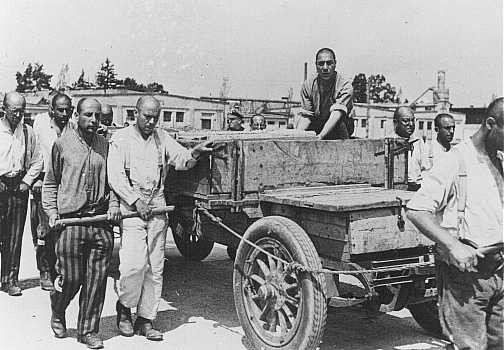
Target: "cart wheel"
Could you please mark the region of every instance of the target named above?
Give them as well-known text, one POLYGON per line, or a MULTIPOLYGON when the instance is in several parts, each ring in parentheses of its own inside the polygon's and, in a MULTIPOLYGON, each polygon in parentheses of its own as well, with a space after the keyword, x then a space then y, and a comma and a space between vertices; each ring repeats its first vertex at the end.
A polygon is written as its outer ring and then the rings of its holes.
MULTIPOLYGON (((324 293, 325 287, 324 275, 305 272, 287 271, 286 266, 242 241, 238 248, 233 275, 234 296, 238 317, 246 335, 255 349, 285 349, 308 350, 315 349, 319 344, 325 327, 327 307, 324 293)), ((258 220, 247 229, 245 237, 263 249, 288 262, 297 262, 311 269, 321 269, 321 264, 317 252, 305 231, 293 221, 282 217, 270 216, 258 220)))
POLYGON ((175 243, 180 253, 189 260, 200 261, 206 258, 210 253, 213 247, 214 242, 203 237, 199 237, 195 235, 192 235, 193 226, 192 221, 185 221, 175 219, 170 223, 175 243))
POLYGON ((418 324, 425 330, 432 335, 438 337, 442 338, 442 329, 440 323, 438 311, 437 300, 433 300, 428 302, 417 304, 412 304, 407 306, 413 317, 418 324))
POLYGON ((237 249, 233 247, 229 246, 227 246, 227 252, 228 256, 231 260, 235 260, 237 251, 237 249))

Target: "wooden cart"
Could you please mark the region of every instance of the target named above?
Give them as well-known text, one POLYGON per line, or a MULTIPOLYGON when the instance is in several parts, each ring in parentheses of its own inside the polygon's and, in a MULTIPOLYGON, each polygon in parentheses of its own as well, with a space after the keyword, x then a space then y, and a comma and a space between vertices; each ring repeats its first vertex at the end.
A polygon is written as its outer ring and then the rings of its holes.
MULTIPOLYGON (((406 181, 406 152, 396 152, 397 145, 391 140, 355 140, 319 141, 309 136, 292 135, 272 136, 243 135, 239 136, 218 135, 225 146, 222 151, 201 161, 197 167, 187 172, 176 172, 169 177, 167 199, 176 206, 176 214, 171 216, 171 224, 176 244, 183 255, 191 259, 202 259, 208 255, 214 242, 226 244, 231 257, 236 253, 234 268, 234 293, 237 312, 246 335, 256 349, 315 349, 320 342, 325 324, 327 303, 338 308, 363 303, 370 312, 398 310, 407 306, 421 326, 438 335, 440 331, 435 299, 436 293, 430 241, 422 235, 404 218, 404 206, 413 193, 391 188, 406 181), (338 277, 343 274, 355 276, 359 288, 350 288, 338 277)), ((189 145, 194 142, 190 137, 180 142, 189 145)))

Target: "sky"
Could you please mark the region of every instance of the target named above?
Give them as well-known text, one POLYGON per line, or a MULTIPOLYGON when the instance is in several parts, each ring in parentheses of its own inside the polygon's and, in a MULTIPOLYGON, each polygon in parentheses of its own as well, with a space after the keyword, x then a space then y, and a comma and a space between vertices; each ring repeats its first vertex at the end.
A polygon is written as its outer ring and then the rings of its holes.
POLYGON ((182 1, 56 0, 0 0, 0 92, 16 89, 15 72, 23 70, 29 62, 40 62, 52 76, 54 85, 63 64, 69 64, 67 80, 70 84, 76 80, 83 69, 91 81, 107 56, 115 66, 119 78, 132 77, 141 83, 160 82, 170 93, 194 96, 217 96, 224 77, 228 78, 229 96, 237 97, 278 99, 287 95, 290 87, 298 101, 305 61, 310 73, 315 71, 314 54, 321 47, 332 47, 337 55, 337 69, 351 79, 356 73, 383 74, 391 84, 402 90, 402 97, 412 100, 427 88, 436 84, 437 70, 445 70, 452 103, 461 106, 488 104, 492 95, 503 96, 503 0, 391 0, 387 1, 357 0, 186 0, 182 1))

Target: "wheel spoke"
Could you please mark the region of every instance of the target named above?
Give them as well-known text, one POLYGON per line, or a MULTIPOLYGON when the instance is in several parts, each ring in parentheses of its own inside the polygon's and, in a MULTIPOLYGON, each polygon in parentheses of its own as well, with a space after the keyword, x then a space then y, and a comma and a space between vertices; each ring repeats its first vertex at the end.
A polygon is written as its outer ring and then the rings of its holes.
POLYGON ((278 261, 277 268, 277 273, 279 274, 283 273, 283 263, 282 261, 278 261))
POLYGON ((292 325, 294 318, 295 320, 295 316, 292 312, 287 305, 284 304, 282 307, 282 309, 289 320, 289 321, 292 325))
POLYGON ((270 275, 270 271, 265 263, 265 262, 258 258, 259 259, 256 259, 257 264, 263 273, 264 277, 266 277, 270 275))
POLYGON ((267 255, 269 267, 270 269, 270 271, 276 271, 276 265, 274 259, 269 255, 267 255))
POLYGON ((277 313, 277 315, 279 322, 281 335, 284 335, 286 332, 287 334, 288 328, 287 323, 285 317, 280 309, 277 313))
POLYGON ((264 285, 266 283, 265 280, 256 274, 252 274, 254 275, 249 276, 249 278, 258 283, 261 285, 264 285))
POLYGON ((285 295, 286 302, 287 302, 297 308, 298 308, 299 304, 299 301, 293 297, 289 296, 290 295, 285 295))
POLYGON ((286 292, 297 288, 298 286, 298 284, 296 283, 292 283, 294 284, 287 284, 285 288, 285 290, 286 292))

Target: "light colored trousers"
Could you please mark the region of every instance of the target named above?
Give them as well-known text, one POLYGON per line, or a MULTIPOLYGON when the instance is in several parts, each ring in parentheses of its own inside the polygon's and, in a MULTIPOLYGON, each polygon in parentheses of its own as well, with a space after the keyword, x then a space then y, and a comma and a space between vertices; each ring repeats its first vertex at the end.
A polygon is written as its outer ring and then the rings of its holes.
POLYGON ((134 218, 122 219, 123 231, 119 253, 120 261, 119 269, 120 275, 118 293, 121 304, 129 308, 137 307, 137 315, 150 320, 155 319, 161 297, 164 262, 164 250, 168 225, 167 214, 155 215, 151 220, 145 221, 140 218, 134 218))

